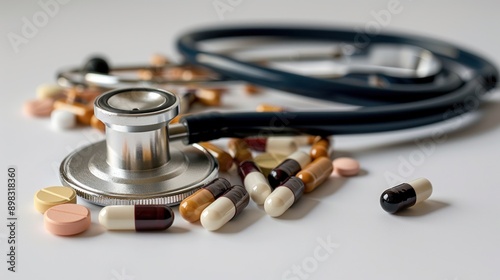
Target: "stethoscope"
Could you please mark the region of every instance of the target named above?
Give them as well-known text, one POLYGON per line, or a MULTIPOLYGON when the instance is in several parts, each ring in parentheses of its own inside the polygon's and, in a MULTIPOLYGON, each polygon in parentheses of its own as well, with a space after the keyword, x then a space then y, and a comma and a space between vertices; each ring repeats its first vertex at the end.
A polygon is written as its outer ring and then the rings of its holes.
POLYGON ((150 87, 167 84, 173 86, 185 84, 185 80, 163 77, 147 80, 119 76, 120 71, 144 69, 160 71, 151 67, 127 67, 110 69, 103 61, 102 70, 88 71, 74 69, 60 73, 57 78, 62 85, 94 85, 117 89, 108 91, 95 100, 95 115, 106 124, 106 140, 73 152, 61 163, 61 176, 63 183, 73 187, 81 197, 99 205, 120 204, 176 204, 217 176, 217 163, 207 151, 194 143, 226 137, 245 137, 259 135, 293 135, 304 134, 324 136, 389 131, 416 127, 446 120, 475 109, 485 93, 497 85, 498 71, 492 64, 479 56, 450 44, 436 40, 412 36, 388 34, 362 34, 347 30, 293 27, 242 27, 199 30, 182 35, 176 43, 185 60, 184 64, 207 71, 195 83, 213 84, 239 80, 304 96, 359 106, 353 110, 342 111, 244 112, 209 112, 189 115, 182 118, 178 125, 167 124, 177 114, 183 97, 161 89, 150 87), (300 41, 335 46, 332 50, 319 55, 314 53, 295 57, 284 54, 285 50, 300 41), (329 73, 305 74, 300 66, 301 60, 322 59, 327 56, 334 66, 329 73), (251 52, 266 44, 277 44, 278 50, 274 60, 259 57, 260 52, 251 52), (289 60, 299 61, 299 70, 285 63, 289 60), (214 46, 225 46, 224 50, 214 50, 214 46), (185 145, 170 141, 182 139, 185 145))

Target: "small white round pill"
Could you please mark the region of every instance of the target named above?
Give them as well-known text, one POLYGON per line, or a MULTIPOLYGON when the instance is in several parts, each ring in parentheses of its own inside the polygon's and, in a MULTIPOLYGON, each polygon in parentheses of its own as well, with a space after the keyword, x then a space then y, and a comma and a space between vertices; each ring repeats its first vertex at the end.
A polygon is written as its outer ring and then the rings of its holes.
POLYGON ((76 124, 76 116, 72 113, 68 111, 64 110, 53 110, 51 114, 51 124, 54 129, 59 130, 64 130, 73 128, 76 124))

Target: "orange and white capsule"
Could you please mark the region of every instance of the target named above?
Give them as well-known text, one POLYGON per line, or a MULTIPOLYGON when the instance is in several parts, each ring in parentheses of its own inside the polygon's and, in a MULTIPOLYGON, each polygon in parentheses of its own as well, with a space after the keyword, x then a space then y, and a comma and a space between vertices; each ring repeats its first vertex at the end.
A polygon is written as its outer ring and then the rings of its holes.
POLYGON ((208 142, 200 142, 198 144, 208 150, 217 160, 219 164, 219 170, 223 172, 225 172, 230 169, 233 163, 233 159, 230 154, 213 144, 208 142))
POLYGON ((227 180, 223 178, 217 178, 205 186, 186 198, 180 203, 179 207, 179 211, 181 215, 186 221, 191 222, 195 222, 199 220, 203 210, 226 192, 231 188, 231 184, 227 180))
POLYGON ((329 158, 329 152, 330 142, 328 138, 318 137, 315 141, 312 146, 310 151, 310 155, 313 160, 321 157, 325 157, 329 158))
POLYGON ((304 192, 308 193, 314 190, 326 180, 330 176, 333 171, 333 165, 330 159, 326 157, 321 157, 316 159, 299 172, 296 176, 304 182, 305 186, 304 192))

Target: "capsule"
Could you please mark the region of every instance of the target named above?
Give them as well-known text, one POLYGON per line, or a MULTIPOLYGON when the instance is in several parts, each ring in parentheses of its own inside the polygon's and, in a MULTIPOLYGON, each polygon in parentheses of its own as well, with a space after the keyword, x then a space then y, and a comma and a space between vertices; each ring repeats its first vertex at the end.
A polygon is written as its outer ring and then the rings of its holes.
POLYGON ((313 144, 310 151, 310 155, 313 160, 322 157, 329 157, 329 152, 330 142, 327 138, 319 137, 313 144))
POLYGON ((94 114, 91 118, 90 123, 91 126, 96 129, 100 130, 101 132, 105 132, 106 127, 104 123, 98 119, 94 114))
POLYGON ((265 177, 257 166, 253 161, 245 161, 239 164, 238 172, 243 182, 246 189, 250 195, 251 199, 256 203, 262 205, 267 197, 272 191, 271 187, 265 177))
POLYGON ((304 191, 305 186, 303 182, 298 177, 292 176, 284 183, 276 188, 267 198, 264 204, 264 208, 266 213, 272 217, 276 217, 280 216, 296 202, 302 195, 304 191))
POLYGON ((90 125, 92 116, 93 116, 93 107, 80 103, 76 102, 72 103, 71 104, 65 101, 61 100, 58 100, 54 102, 54 109, 66 110, 76 115, 77 121, 82 124, 86 125, 90 125))
POLYGON ((263 104, 258 105, 258 106, 256 109, 257 112, 281 112, 286 111, 286 108, 281 106, 274 105, 268 104, 263 103, 263 104))
POLYGON ((382 194, 380 198, 380 203, 383 209, 388 212, 392 214, 415 205, 429 198, 432 193, 432 185, 429 180, 424 178, 420 178, 415 180, 408 183, 403 183, 392 188, 385 190, 382 194))
POLYGON ((107 206, 102 209, 99 214, 99 223, 109 230, 131 230, 140 231, 163 230, 167 229, 172 225, 174 218, 174 213, 170 207, 163 205, 116 205, 112 206, 107 206))
POLYGON ((223 172, 225 172, 230 169, 233 163, 233 159, 230 154, 226 152, 220 148, 215 145, 208 142, 200 142, 199 145, 200 145, 209 151, 217 160, 219 164, 219 170, 223 172))
POLYGON ((244 161, 248 160, 252 160, 253 157, 251 152, 248 147, 248 146, 244 140, 237 138, 233 138, 228 141, 228 148, 229 152, 233 158, 236 163, 239 164, 244 161))
POLYGON ((249 195, 245 188, 239 185, 235 185, 230 190, 220 197, 206 208, 203 211, 200 218, 201 223, 204 228, 211 231, 214 231, 220 228, 233 218, 239 214, 249 203, 249 195))
POLYGON ((302 151, 297 151, 292 154, 284 161, 276 167, 269 173, 268 178, 270 185, 274 188, 284 183, 287 179, 296 174, 302 169, 306 167, 311 161, 310 156, 306 153, 302 151))
POLYGON ((180 215, 187 221, 192 223, 199 220, 202 212, 205 208, 226 192, 231 188, 231 184, 227 180, 223 178, 217 178, 209 183, 205 186, 186 198, 180 203, 179 208, 180 215))
POLYGON ((315 189, 326 180, 330 176, 333 171, 333 167, 332 162, 329 158, 321 157, 316 159, 299 172, 296 176, 304 182, 305 188, 304 192, 308 193, 315 189))
POLYGON ((244 138, 245 141, 251 149, 258 151, 272 153, 288 155, 294 152, 299 148, 296 142, 294 137, 285 137, 271 137, 263 138, 265 137, 244 138))
POLYGON ((202 104, 208 106, 220 106, 222 102, 221 101, 222 95, 224 91, 224 89, 220 88, 198 88, 194 93, 197 101, 202 104))

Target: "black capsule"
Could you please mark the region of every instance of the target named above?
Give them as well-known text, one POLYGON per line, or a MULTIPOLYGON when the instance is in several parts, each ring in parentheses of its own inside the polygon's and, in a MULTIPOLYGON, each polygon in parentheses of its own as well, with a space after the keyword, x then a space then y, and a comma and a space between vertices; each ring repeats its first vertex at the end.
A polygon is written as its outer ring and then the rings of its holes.
POLYGON ((110 70, 109 64, 108 63, 104 58, 100 57, 91 57, 85 64, 83 68, 83 73, 88 73, 109 74, 110 70))
POLYGON ((383 209, 388 212, 392 214, 402 210, 410 207, 418 203, 427 199, 431 195, 432 191, 432 184, 428 180, 424 178, 420 178, 411 182, 401 184, 389 189, 385 190, 382 194, 380 198, 380 203, 383 209))

